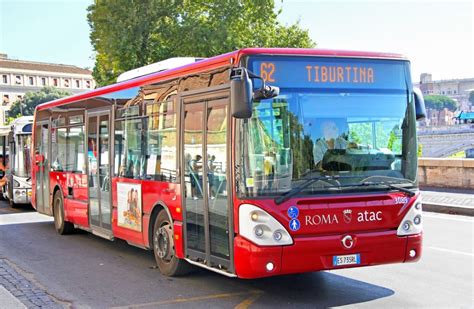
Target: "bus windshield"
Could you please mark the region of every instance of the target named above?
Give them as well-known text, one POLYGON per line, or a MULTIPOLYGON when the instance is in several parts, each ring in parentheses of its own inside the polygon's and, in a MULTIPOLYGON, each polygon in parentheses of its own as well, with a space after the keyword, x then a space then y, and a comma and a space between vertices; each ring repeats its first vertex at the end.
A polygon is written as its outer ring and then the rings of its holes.
POLYGON ((15 162, 14 172, 16 176, 23 177, 30 177, 31 175, 30 157, 31 135, 29 134, 20 134, 22 135, 17 135, 15 141, 16 145, 15 146, 16 150, 14 162, 15 162))
MULTIPOLYGON (((254 102, 252 118, 240 121, 240 142, 238 167, 240 168, 239 191, 247 196, 262 196, 281 195, 313 179, 323 179, 312 183, 301 192, 336 193, 345 190, 359 190, 374 187, 367 185, 385 182, 413 185, 416 175, 416 155, 415 120, 412 103, 408 95, 404 75, 399 74, 394 76, 403 77, 403 83, 397 80, 395 87, 388 81, 375 87, 365 84, 355 87, 346 84, 341 87, 328 86, 290 87, 285 86, 300 86, 297 80, 287 81, 277 76, 271 76, 275 81, 272 85, 281 86, 280 95, 276 98, 254 102)), ((285 66, 276 61, 274 71, 285 66)), ((369 67, 375 67, 374 72, 377 73, 376 67, 369 63, 369 67)), ((398 65, 402 72, 404 65, 398 65)), ((257 62, 257 66, 261 66, 261 62, 257 62)), ((298 69, 297 63, 293 69, 298 69)))

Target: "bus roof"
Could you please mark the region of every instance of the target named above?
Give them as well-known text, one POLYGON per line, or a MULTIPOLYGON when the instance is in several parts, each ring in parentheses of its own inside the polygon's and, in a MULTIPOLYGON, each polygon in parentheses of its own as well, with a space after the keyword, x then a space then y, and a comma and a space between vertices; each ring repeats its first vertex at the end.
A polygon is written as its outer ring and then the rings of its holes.
POLYGON ((371 52, 318 49, 286 48, 246 48, 210 58, 169 70, 153 73, 133 79, 113 84, 82 93, 44 103, 37 106, 36 110, 39 111, 69 103, 90 98, 134 87, 138 87, 146 84, 159 82, 172 79, 189 74, 194 74, 205 71, 227 66, 239 62, 242 57, 252 55, 292 55, 330 57, 353 58, 385 59, 400 60, 407 60, 403 55, 390 53, 371 52))
POLYGON ((13 120, 10 124, 11 125, 17 125, 28 124, 33 122, 34 118, 33 116, 22 116, 13 120))

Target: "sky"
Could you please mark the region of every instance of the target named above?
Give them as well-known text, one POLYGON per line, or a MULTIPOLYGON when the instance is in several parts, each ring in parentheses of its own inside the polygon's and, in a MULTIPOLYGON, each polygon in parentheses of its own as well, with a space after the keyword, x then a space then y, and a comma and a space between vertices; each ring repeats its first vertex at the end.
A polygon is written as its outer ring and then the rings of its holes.
MULTIPOLYGON (((474 77, 474 6, 472 1, 403 0, 392 1, 376 0, 367 1, 331 0, 275 0, 277 7, 283 9, 279 19, 283 24, 293 24, 299 20, 301 27, 309 30, 310 37, 316 42, 318 48, 354 50, 381 51, 404 54, 411 60, 413 81, 418 81, 420 73, 432 73, 433 80, 474 77)), ((0 0, 0 53, 6 53, 10 58, 35 61, 68 64, 84 67, 92 68, 94 64, 94 55, 89 39, 90 28, 87 23, 87 8, 93 0, 0 0)))

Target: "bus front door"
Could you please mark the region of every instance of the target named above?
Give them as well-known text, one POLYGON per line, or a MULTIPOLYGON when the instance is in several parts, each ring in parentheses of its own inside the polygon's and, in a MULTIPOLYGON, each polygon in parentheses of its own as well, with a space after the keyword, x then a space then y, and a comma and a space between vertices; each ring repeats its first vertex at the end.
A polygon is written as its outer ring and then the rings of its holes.
POLYGON ((223 96, 216 98, 203 98, 186 103, 184 99, 184 118, 183 129, 184 135, 182 148, 184 152, 182 156, 182 177, 181 177, 185 227, 185 256, 189 259, 209 267, 232 272, 233 268, 230 262, 231 258, 230 217, 229 200, 228 169, 228 98, 223 96))
POLYGON ((40 122, 36 124, 37 137, 35 140, 35 155, 41 156, 43 158, 37 161, 37 168, 35 172, 36 183, 35 187, 36 203, 36 208, 39 213, 52 214, 50 199, 49 176, 50 165, 49 158, 50 145, 49 122, 40 122))
POLYGON ((108 110, 97 112, 89 112, 87 118, 87 159, 88 192, 89 198, 89 222, 93 233, 106 238, 111 238, 111 206, 112 208, 111 197, 110 158, 110 114, 108 110))

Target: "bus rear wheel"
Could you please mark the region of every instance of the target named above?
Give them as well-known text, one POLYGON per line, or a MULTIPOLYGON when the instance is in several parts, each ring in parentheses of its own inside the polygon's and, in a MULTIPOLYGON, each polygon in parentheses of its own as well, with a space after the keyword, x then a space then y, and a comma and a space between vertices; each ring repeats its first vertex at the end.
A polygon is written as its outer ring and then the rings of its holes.
POLYGON ((59 190, 55 193, 53 201, 53 212, 55 228, 57 232, 61 235, 69 234, 73 232, 75 229, 73 224, 69 222, 65 221, 64 216, 63 200, 61 192, 59 190))
POLYGON ((153 251, 157 265, 161 273, 166 276, 178 276, 186 274, 190 271, 191 265, 185 261, 176 257, 175 252, 173 229, 171 221, 165 210, 161 210, 156 217, 153 228, 153 251))

